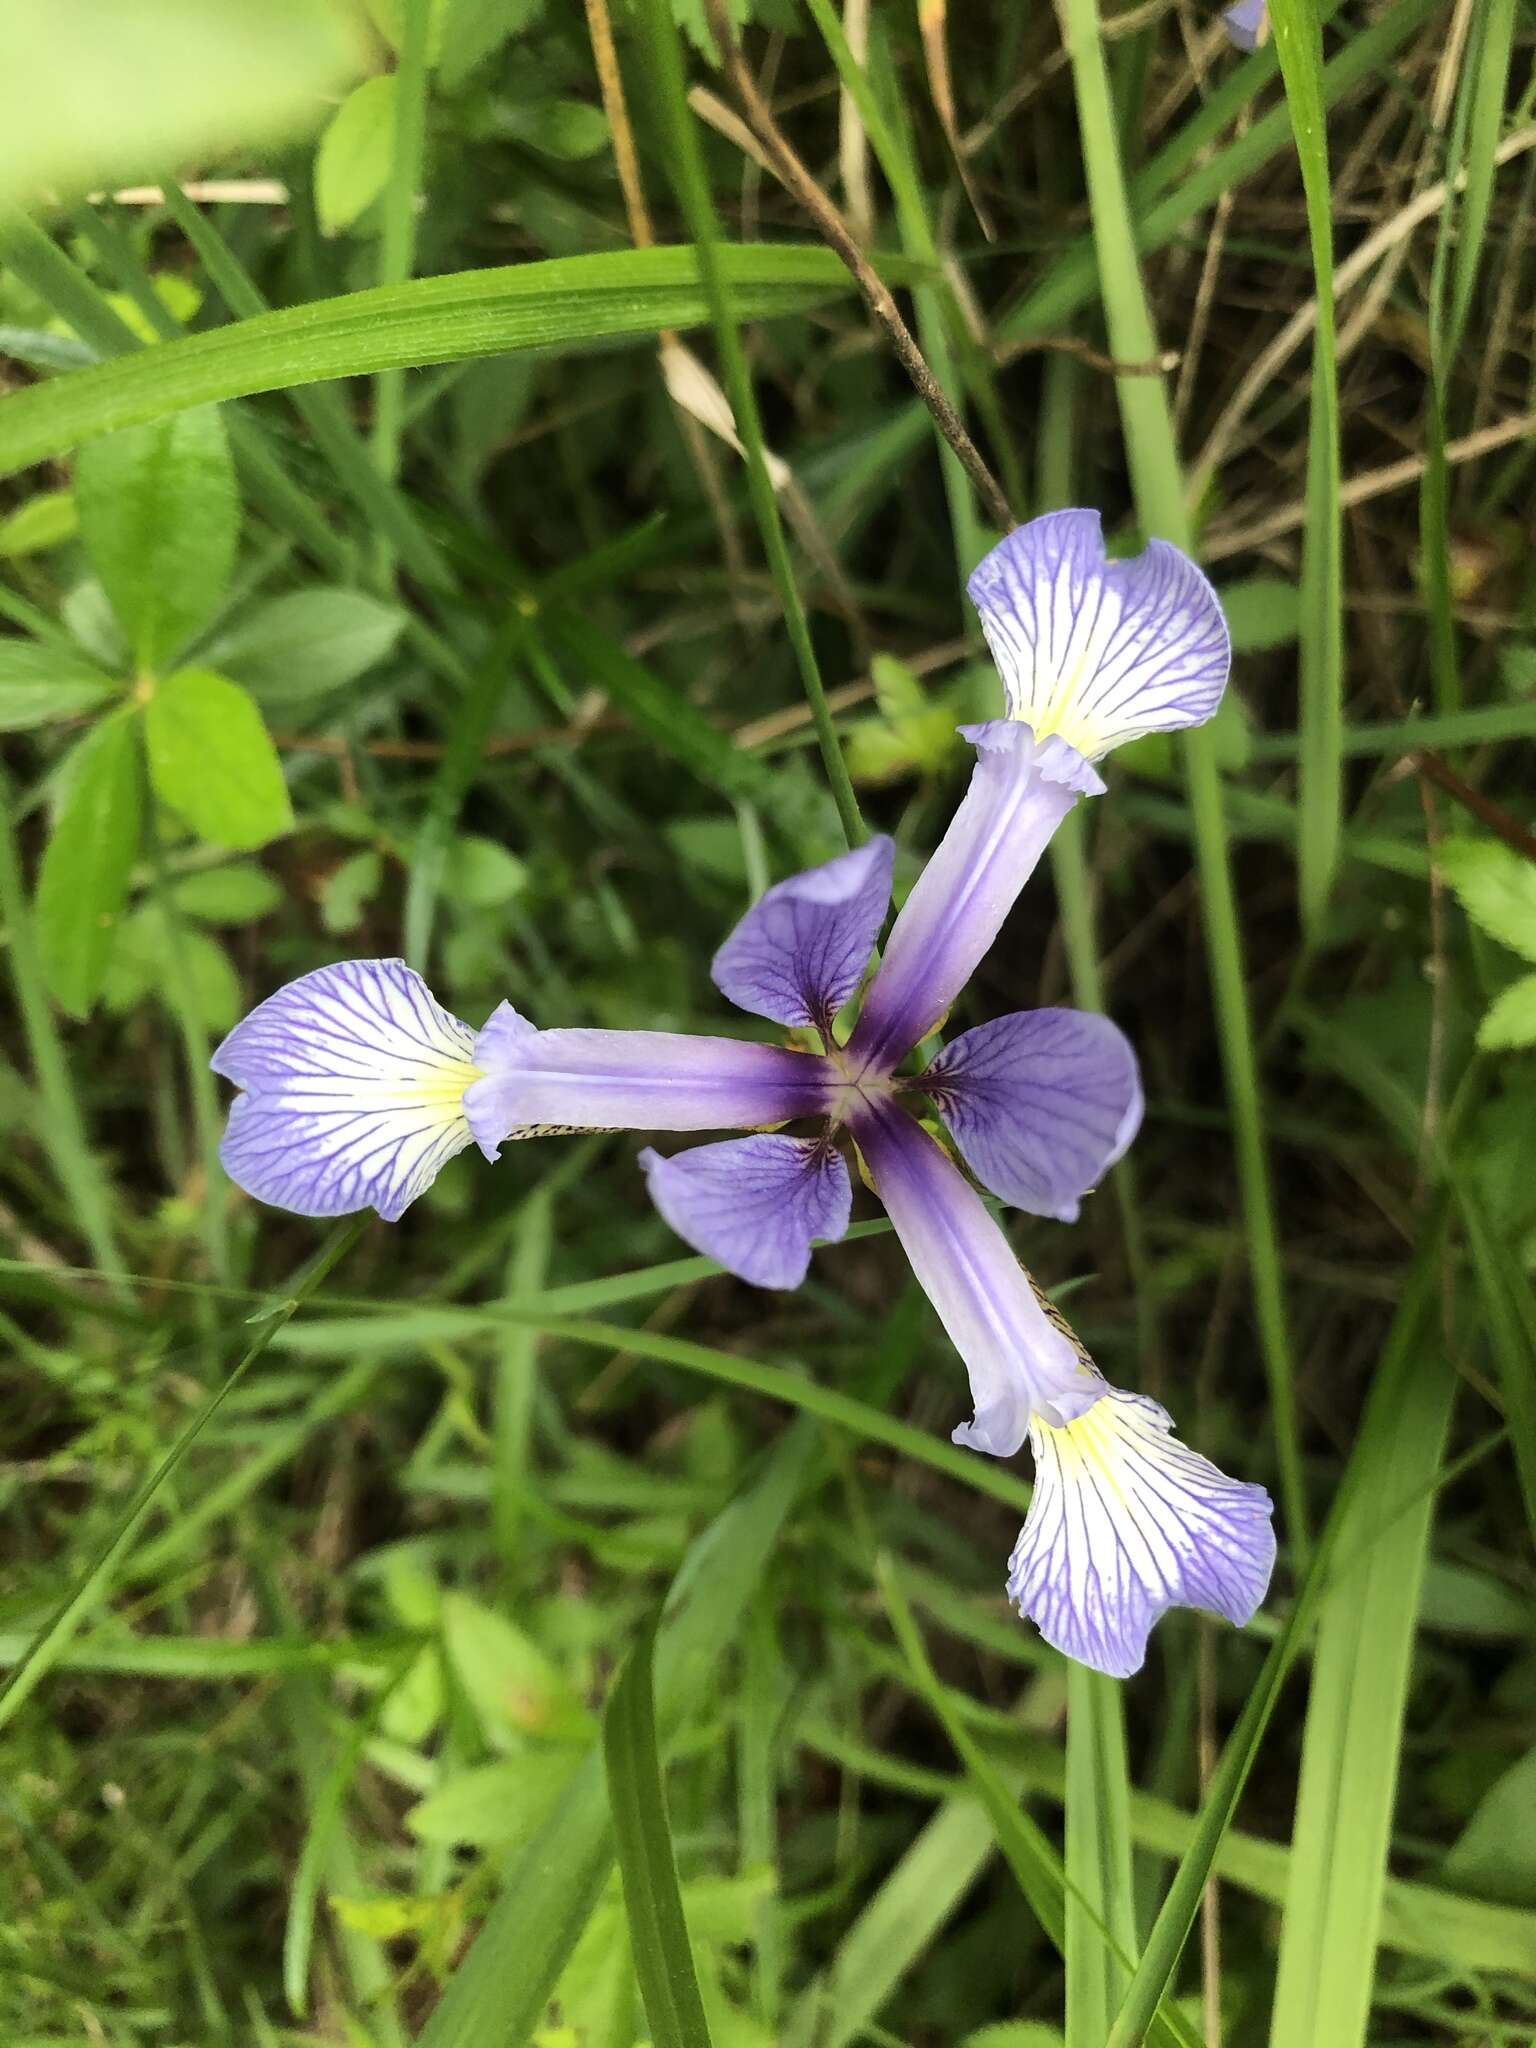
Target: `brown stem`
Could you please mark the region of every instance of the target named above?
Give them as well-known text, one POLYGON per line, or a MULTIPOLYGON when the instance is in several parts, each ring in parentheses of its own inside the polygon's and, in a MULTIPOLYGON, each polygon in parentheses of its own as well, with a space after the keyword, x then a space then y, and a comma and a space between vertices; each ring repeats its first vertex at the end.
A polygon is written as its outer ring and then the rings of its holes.
POLYGON ((1416 770, 1442 789, 1466 810, 1475 816, 1508 845, 1527 859, 1536 862, 1536 835, 1494 799, 1467 782, 1437 754, 1429 750, 1421 750, 1412 757, 1416 770))
POLYGON ((936 380, 886 286, 864 254, 841 215, 796 154, 775 121, 736 44, 721 0, 704 0, 723 66, 752 129, 780 180, 812 218, 821 234, 842 259, 939 429, 965 469, 993 522, 1006 530, 1015 523, 1008 500, 970 436, 956 408, 936 380))

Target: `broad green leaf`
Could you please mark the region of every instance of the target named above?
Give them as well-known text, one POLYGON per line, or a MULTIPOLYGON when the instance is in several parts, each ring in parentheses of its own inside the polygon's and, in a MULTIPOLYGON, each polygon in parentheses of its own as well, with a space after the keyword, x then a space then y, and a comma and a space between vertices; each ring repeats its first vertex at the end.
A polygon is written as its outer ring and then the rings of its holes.
POLYGON ((438 59, 440 82, 446 91, 456 91, 474 69, 511 36, 526 28, 542 10, 543 0, 447 0, 441 18, 438 59))
POLYGON ((127 644, 105 591, 99 581, 93 577, 84 580, 68 592, 61 607, 62 623, 88 656, 114 672, 124 669, 130 659, 127 644))
POLYGON ((1440 1877, 1450 1887, 1513 1905, 1536 1906, 1536 1832, 1530 1823, 1536 1810, 1536 1749, 1531 1749, 1504 1772, 1482 1798, 1473 1816, 1442 1863, 1440 1877))
POLYGON ((385 658, 394 649, 406 621, 402 610, 357 591, 317 587, 279 597, 254 606, 209 645, 208 660, 243 683, 262 704, 275 710, 296 707, 345 685, 385 658))
POLYGON ((0 521, 0 555, 12 559, 46 551, 73 537, 78 529, 78 517, 73 492, 67 489, 56 489, 37 493, 0 521))
POLYGON ((473 909, 492 908, 512 900, 528 886, 528 871, 523 862, 496 841, 470 834, 457 837, 449 852, 443 883, 445 894, 457 904, 473 909))
MULTIPOLYGON (((165 273, 151 279, 155 297, 180 325, 188 325, 202 305, 203 293, 193 281, 176 273, 165 273)), ((147 345, 161 339, 160 331, 136 298, 127 293, 110 293, 105 295, 106 302, 129 330, 147 345)))
POLYGON ((332 117, 321 138, 316 156, 314 182, 316 210, 323 232, 333 236, 351 224, 381 194, 389 174, 394 145, 396 83, 393 73, 372 77, 354 88, 332 117))
POLYGON ((185 916, 216 925, 241 925, 254 922, 274 911, 283 901, 283 891, 273 876, 256 866, 240 863, 184 875, 171 886, 170 897, 176 909, 185 916))
POLYGON ((1300 588, 1293 582, 1273 577, 1256 576, 1222 586, 1218 593, 1235 653, 1263 651, 1296 642, 1299 634, 1301 617, 1300 588))
POLYGON ((375 847, 367 847, 346 858, 326 877, 319 894, 320 917, 327 931, 338 935, 355 931, 362 922, 366 907, 377 894, 383 879, 383 859, 375 847))
POLYGON ((1472 920, 1502 944, 1529 959, 1536 960, 1536 865, 1497 840, 1465 837, 1446 840, 1436 853, 1436 863, 1472 920))
POLYGON ((554 99, 515 106, 509 110, 509 118, 497 124, 497 132, 522 142, 543 153, 564 160, 583 160, 606 148, 608 141, 608 124, 600 108, 580 100, 554 99))
POLYGON ((408 1811, 405 1825, 418 1840, 450 1846, 495 1847, 504 1853, 521 1847, 544 1825, 574 1774, 581 1752, 552 1752, 546 1749, 456 1772, 408 1811))
POLYGON ((83 657, 26 639, 0 639, 0 731, 26 730, 97 709, 117 694, 117 684, 83 657))
POLYGON ((603 1720, 604 1761, 633 1962, 655 2048, 710 2048, 710 2038, 684 1913, 666 1805, 657 1732, 652 1670, 655 1638, 654 1621, 642 1630, 611 1689, 603 1720))
POLYGON ((48 985, 60 1004, 73 1015, 85 1017, 99 994, 109 966, 129 873, 138 849, 141 801, 135 730, 128 715, 106 719, 77 747, 71 779, 41 863, 36 902, 36 936, 48 985))
MULTIPOLYGON (((139 351, 9 394, 0 401, 0 476, 101 434, 166 417, 205 403, 327 379, 531 349, 565 353, 701 324, 710 317, 691 246, 668 246, 580 255, 412 280, 282 309, 139 351)), ((845 267, 829 248, 787 244, 723 245, 719 252, 737 314, 745 321, 798 313, 852 289, 845 267)), ((914 266, 883 258, 886 281, 900 284, 914 266)))
POLYGON ((144 711, 151 777, 156 795, 195 832, 213 844, 241 851, 258 847, 292 828, 293 818, 281 765, 255 703, 239 685, 209 669, 178 670, 157 685, 144 711))
POLYGON ((100 5, 98 0, 2 0, 0 30, 6 58, 0 69, 0 204, 75 194, 156 168, 300 132, 314 124, 326 98, 360 70, 365 52, 354 12, 335 0, 262 0, 259 6, 209 5, 207 0, 134 0, 131 6, 100 5))
POLYGON ((210 618, 222 597, 234 563, 239 508, 224 423, 215 409, 199 408, 97 440, 81 453, 75 473, 82 539, 139 667, 156 669, 210 618))
MULTIPOLYGON (((167 977, 167 954, 173 939, 159 906, 149 902, 122 919, 100 993, 109 1009, 122 1014, 149 999, 159 1000, 175 1014, 178 1004, 167 977)), ((205 932, 183 928, 175 933, 186 994, 200 1026, 208 1033, 222 1036, 237 1020, 244 1005, 240 982, 224 949, 205 932)))
POLYGON ((1480 1021, 1476 1042, 1484 1051, 1521 1048, 1536 1044, 1536 974, 1522 977, 1501 992, 1480 1021))
POLYGON ((447 1662, 468 1698, 487 1742, 498 1749, 522 1748, 530 1738, 559 1742, 579 1741, 591 1733, 591 1719, 570 1684, 532 1640, 504 1616, 463 1594, 450 1592, 442 1601, 443 1644, 447 1662))

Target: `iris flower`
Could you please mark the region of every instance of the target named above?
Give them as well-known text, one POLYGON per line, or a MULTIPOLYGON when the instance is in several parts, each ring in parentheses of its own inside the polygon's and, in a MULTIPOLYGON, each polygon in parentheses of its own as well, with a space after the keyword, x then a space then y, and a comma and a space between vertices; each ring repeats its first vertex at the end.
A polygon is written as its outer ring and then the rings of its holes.
POLYGON ((1152 1623, 1172 1604, 1193 1604, 1244 1624, 1263 1600, 1274 1557, 1269 1498, 1176 1442, 1161 1406, 1111 1386, 1019 1262, 976 1184, 1007 1204, 1064 1222, 1130 1143, 1143 1112, 1136 1058, 1122 1033, 1102 1016, 1054 1008, 1006 1015, 954 1037, 917 1073, 907 1063, 944 1021, 1065 815, 1104 786, 1091 760, 1131 737, 1197 723, 1213 714, 1226 680, 1228 640, 1214 592, 1179 551, 1155 541, 1133 562, 1106 561, 1096 514, 1070 511, 1014 532, 979 567, 969 586, 1004 682, 1008 717, 962 729, 978 755, 966 797, 897 917, 849 1033, 837 1021, 859 990, 888 912, 894 848, 883 836, 768 890, 713 958, 713 982, 732 1003, 819 1048, 657 1032, 537 1027, 504 1002, 477 1034, 446 1011, 401 960, 348 961, 309 972, 262 1003, 222 1043, 212 1064, 239 1087, 221 1154, 232 1179, 256 1197, 309 1216, 370 1207, 394 1221, 454 1154, 473 1142, 492 1160, 507 1139, 591 1130, 749 1133, 669 1155, 641 1151, 652 1201, 679 1236, 745 1282, 788 1289, 804 1280, 813 1243, 845 1234, 853 1193, 841 1142, 849 1141, 970 1376, 974 1413, 955 1441, 1003 1459, 1032 1446, 1035 1497, 1010 1563, 1009 1596, 1058 1649, 1113 1675, 1139 1669, 1152 1623), (926 1101, 968 1172, 913 1110, 926 1101))

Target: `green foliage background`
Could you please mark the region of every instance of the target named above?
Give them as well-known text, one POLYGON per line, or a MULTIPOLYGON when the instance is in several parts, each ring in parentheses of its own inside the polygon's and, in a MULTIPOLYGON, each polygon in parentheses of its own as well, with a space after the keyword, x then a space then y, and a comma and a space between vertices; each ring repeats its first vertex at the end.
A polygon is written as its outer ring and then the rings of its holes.
POLYGON ((1074 1228, 1016 1221, 1017 1245, 1114 1379, 1164 1398, 1189 1440, 1281 1502, 1282 1557, 1271 1602, 1243 1635, 1177 1613, 1125 1688, 1067 1668, 1002 1599, 1028 1477, 953 1449, 964 1376, 874 1212, 794 1296, 756 1294, 685 1255, 646 1202, 628 1137, 543 1141, 456 1162, 401 1225, 322 1228, 252 1206, 221 1177, 211 1046, 249 1004, 321 960, 402 952, 473 1022, 508 995, 538 1023, 726 1029, 707 959, 754 893, 841 845, 850 808, 898 838, 900 890, 940 835, 966 772, 953 724, 999 708, 962 577, 995 534, 833 252, 743 131, 701 1, 287 0, 271 9, 0 0, 0 905, 9 1023, 1 1053, 0 2028, 7 2043, 799 2048, 1525 2043, 1536 2024, 1536 1176, 1531 323, 1536 18, 1512 0, 1272 0, 1273 40, 1240 57, 1204 6, 955 9, 762 0, 732 16, 759 91, 900 302, 1018 513, 1095 503, 1117 548, 1158 532, 1189 546, 1220 584, 1238 649, 1229 703, 1206 734, 1130 748, 1025 897, 955 1023, 1045 1001, 1102 1004, 1139 1046, 1150 1114, 1132 1155, 1074 1228))

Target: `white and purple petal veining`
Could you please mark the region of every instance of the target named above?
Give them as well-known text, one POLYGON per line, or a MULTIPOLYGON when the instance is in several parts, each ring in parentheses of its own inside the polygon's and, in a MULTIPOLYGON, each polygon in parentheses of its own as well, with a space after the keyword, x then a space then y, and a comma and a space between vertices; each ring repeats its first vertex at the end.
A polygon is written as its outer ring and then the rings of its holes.
POLYGON ((1241 51, 1250 52, 1268 39, 1269 29, 1267 0, 1238 0, 1236 4, 1225 9, 1221 18, 1232 46, 1241 51))
POLYGON ((504 1003, 476 1047, 485 1074, 466 1091, 464 1106, 475 1140, 494 1157, 496 1144, 513 1133, 617 1129, 668 1130, 755 1129, 826 1112, 829 1088, 827 1069, 819 1058, 780 1047, 710 1036, 578 1028, 537 1030, 504 1003))
POLYGON ((1129 1145, 1141 1121, 1143 1102, 1136 1058, 1128 1040, 1107 1018, 1090 1012, 1053 1008, 1005 1015, 951 1040, 930 1065, 920 1084, 936 1105, 972 1173, 998 1197, 1034 1214, 1074 1222, 1082 1195, 1094 1187, 1129 1145))
POLYGON ((825 1138, 805 1139, 761 1134, 697 1147, 666 1159, 650 1148, 640 1154, 652 1199, 665 1220, 686 1242, 744 1280, 764 1288, 792 1289, 805 1279, 813 1240, 837 1241, 845 1234, 851 1211, 851 1187, 845 1161, 825 1138))
POLYGON ((340 1215, 371 1206, 392 1222, 425 1190, 446 1161, 471 1141, 462 1098, 475 1073, 472 1032, 437 1003, 421 978, 398 959, 345 961, 315 970, 278 990, 235 1027, 212 1056, 211 1067, 242 1090, 232 1105, 220 1156, 233 1182, 262 1201, 310 1216, 340 1215))
POLYGON ((955 1442, 1001 1457, 1013 1456, 1023 1444, 1035 1415, 1066 1422, 1099 1397, 1101 1383, 1074 1339, 1040 1297, 985 1205, 935 1139, 887 1100, 861 1107, 849 1126, 914 1272, 969 1371, 975 1419, 953 1431, 955 1442))
POLYGON ((1026 722, 1040 738, 1058 733, 1090 760, 1145 734, 1200 725, 1218 709, 1230 666, 1230 640, 1216 592, 1193 562, 1172 544, 1153 539, 1135 559, 1107 560, 1097 511, 1072 510, 1044 515, 1009 534, 975 569, 967 585, 1004 684, 1008 715, 1026 722))
POLYGON ((713 958, 711 973, 716 985, 737 1007, 789 1026, 814 1026, 826 1032, 837 1013, 860 984, 889 905, 894 849, 890 838, 878 837, 826 863, 775 885, 745 915, 713 958))
POLYGON ((1142 1666, 1150 1628, 1171 1605, 1193 1606, 1243 1626, 1265 1598, 1275 1558, 1271 1500, 1261 1486, 1234 1480, 1171 1435, 1171 1418, 1155 1401, 1106 1386, 1101 1399, 1063 1429, 1037 1419, 1029 1434, 1036 1467, 1033 1502, 1010 1563, 1008 1594, 1021 1613, 1034 1620, 1044 1638, 1064 1653, 1112 1676, 1128 1677, 1142 1666))
POLYGON ((899 913, 850 1042, 850 1058, 877 1073, 890 1071, 922 1038, 937 1027, 987 951, 1058 825, 1081 795, 1102 793, 1103 781, 1074 748, 1058 737, 1037 742, 1027 726, 1006 719, 959 729, 977 748, 978 759, 967 791, 941 843, 922 872, 899 913))

